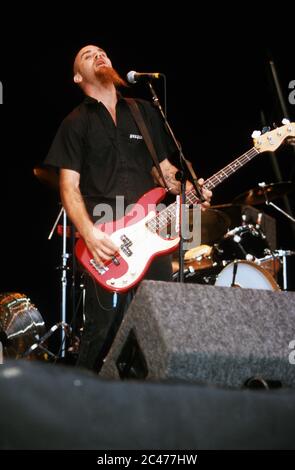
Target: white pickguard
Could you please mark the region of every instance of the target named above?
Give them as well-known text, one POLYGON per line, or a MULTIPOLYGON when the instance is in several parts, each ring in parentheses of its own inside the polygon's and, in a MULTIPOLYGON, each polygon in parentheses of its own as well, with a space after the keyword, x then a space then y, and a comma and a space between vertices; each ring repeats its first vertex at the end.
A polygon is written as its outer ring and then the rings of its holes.
POLYGON ((118 246, 122 245, 122 241, 120 237, 124 234, 132 243, 130 248, 132 255, 128 256, 121 250, 119 251, 121 256, 128 263, 128 271, 122 276, 116 279, 111 279, 106 282, 110 287, 117 288, 125 288, 134 283, 137 279, 141 277, 144 270, 150 258, 157 253, 168 250, 176 246, 179 242, 179 238, 169 239, 164 239, 151 231, 146 227, 146 223, 157 214, 152 210, 147 216, 136 223, 128 227, 120 229, 112 234, 111 235, 112 241, 118 246))

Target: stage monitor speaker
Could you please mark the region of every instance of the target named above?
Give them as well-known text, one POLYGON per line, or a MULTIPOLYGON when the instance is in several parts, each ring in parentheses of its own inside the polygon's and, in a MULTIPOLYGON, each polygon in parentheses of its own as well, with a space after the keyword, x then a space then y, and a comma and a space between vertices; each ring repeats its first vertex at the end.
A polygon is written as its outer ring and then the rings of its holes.
MULTIPOLYGON (((1 365, 0 370, 0 413, 1 419, 0 450, 94 450, 89 457, 95 462, 102 455, 107 457, 109 450, 168 450, 195 449, 295 449, 295 389, 286 389, 266 391, 232 390, 217 387, 193 385, 188 383, 156 383, 136 381, 103 381, 95 374, 80 370, 76 367, 46 364, 36 361, 25 361, 17 360, 1 365)), ((87 455, 74 453, 67 455, 67 463, 72 457, 87 469, 87 455)), ((24 457, 23 453, 9 452, 9 464, 16 458, 20 467, 24 457)), ((56 453, 46 452, 46 462, 56 466, 56 453)), ((35 461, 33 456, 32 466, 41 465, 40 458, 35 461)))
POLYGON ((290 342, 295 339, 295 292, 290 292, 247 289, 149 281, 144 281, 139 288, 128 310, 100 373, 102 378, 119 379, 134 378, 150 380, 172 379, 211 384, 228 387, 241 387, 255 378, 262 383, 286 387, 295 387, 295 366, 290 359, 290 342))

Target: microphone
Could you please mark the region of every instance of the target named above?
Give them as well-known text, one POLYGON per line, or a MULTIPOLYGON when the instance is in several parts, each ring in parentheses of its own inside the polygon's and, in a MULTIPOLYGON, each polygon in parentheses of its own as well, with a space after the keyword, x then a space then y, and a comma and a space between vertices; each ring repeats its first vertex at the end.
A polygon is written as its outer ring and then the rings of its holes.
POLYGON ((158 73, 140 73, 133 71, 129 71, 126 77, 128 82, 134 84, 141 80, 158 79, 163 74, 156 72, 158 73))

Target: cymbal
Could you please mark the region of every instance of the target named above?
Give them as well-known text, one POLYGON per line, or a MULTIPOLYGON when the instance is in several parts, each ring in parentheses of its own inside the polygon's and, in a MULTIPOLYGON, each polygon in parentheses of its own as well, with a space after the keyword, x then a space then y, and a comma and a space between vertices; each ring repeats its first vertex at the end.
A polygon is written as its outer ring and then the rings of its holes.
POLYGON ((266 194, 269 201, 282 197, 294 191, 295 187, 295 183, 289 181, 285 182, 281 182, 268 184, 263 187, 257 187, 249 190, 236 197, 233 201, 234 204, 259 205, 266 202, 265 195, 266 194))
POLYGON ((201 213, 201 243, 203 244, 212 245, 219 240, 220 240, 230 227, 231 223, 229 216, 220 210, 209 208, 201 213))
POLYGON ((33 169, 33 173, 42 184, 44 184, 51 189, 58 191, 59 189, 59 177, 54 168, 50 167, 46 167, 38 166, 33 169))

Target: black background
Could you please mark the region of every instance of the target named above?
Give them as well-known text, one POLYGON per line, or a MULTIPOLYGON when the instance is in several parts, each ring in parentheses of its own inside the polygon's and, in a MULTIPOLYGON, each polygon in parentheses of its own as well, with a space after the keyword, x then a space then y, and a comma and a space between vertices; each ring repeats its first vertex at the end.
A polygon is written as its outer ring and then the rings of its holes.
MULTIPOLYGON (((1 252, 1 291, 24 292, 38 306, 48 325, 59 320, 60 279, 55 267, 60 263, 61 239, 55 235, 52 241, 46 240, 60 208, 58 196, 40 183, 33 174, 33 168, 44 159, 57 129, 64 116, 80 102, 82 95, 72 82, 72 65, 76 52, 86 44, 97 44, 106 50, 114 66, 124 77, 129 70, 144 71, 159 71, 167 75, 167 105, 168 119, 183 147, 185 156, 192 161, 199 176, 206 178, 252 147, 251 131, 263 128, 261 114, 263 110, 267 125, 280 124, 283 116, 270 70, 269 59, 273 59, 291 121, 295 121, 295 105, 288 104, 289 82, 295 79, 294 56, 294 40, 291 27, 292 11, 271 11, 269 17, 255 9, 247 12, 218 10, 213 6, 202 12, 187 4, 170 7, 160 15, 156 6, 129 3, 122 12, 112 4, 96 9, 90 4, 77 6, 65 4, 66 16, 61 17, 60 6, 16 7, 14 12, 2 16, 1 50, 0 79, 3 84, 4 104, 0 106, 1 126, 1 252)), ((215 190, 212 204, 230 203, 234 197, 264 181, 268 183, 277 181, 269 153, 263 153, 215 190)), ((277 220, 278 248, 295 249, 294 236, 289 222, 271 208, 262 208, 277 220)), ((295 154, 293 148, 282 146, 275 154, 284 180, 294 180, 295 154)), ((128 94, 151 99, 147 86, 138 83, 128 94)), ((295 281, 291 272, 294 259, 289 259, 289 288, 295 290, 295 281)), ((160 79, 154 86, 163 101, 163 87, 160 79)), ((295 213, 294 194, 290 194, 290 203, 295 213)), ((285 209, 283 200, 279 199, 275 203, 285 209)))

